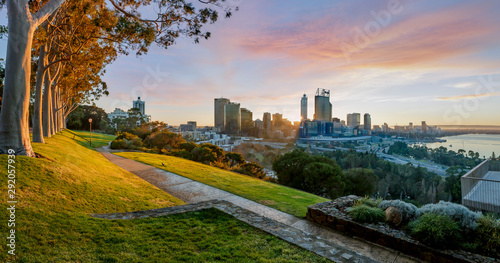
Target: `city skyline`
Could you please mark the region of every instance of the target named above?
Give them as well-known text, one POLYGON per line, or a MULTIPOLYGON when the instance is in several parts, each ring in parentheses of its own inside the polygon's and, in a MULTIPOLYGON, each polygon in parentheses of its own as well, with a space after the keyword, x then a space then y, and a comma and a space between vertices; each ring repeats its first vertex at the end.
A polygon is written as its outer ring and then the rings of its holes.
MULTIPOLYGON (((500 125, 500 113, 494 110, 499 100, 500 90, 500 70, 497 62, 500 58, 500 48, 496 44, 500 39, 499 17, 500 3, 489 1, 441 1, 437 3, 410 1, 399 1, 399 5, 387 6, 392 1, 317 1, 313 5, 298 1, 236 1, 240 8, 230 19, 222 19, 209 27, 213 37, 196 45, 191 40, 181 39, 167 51, 153 46, 148 55, 137 58, 133 56, 121 57, 108 67, 105 77, 111 95, 96 102, 109 113, 116 108, 129 108, 132 100, 139 97, 148 102, 148 112, 154 120, 160 120, 176 126, 188 120, 195 120, 202 126, 213 125, 213 97, 228 97, 253 111, 254 120, 267 112, 278 112, 292 121, 300 121, 300 99, 305 93, 311 102, 317 88, 331 90, 331 101, 333 105, 333 117, 344 119, 346 114, 354 112, 370 112, 373 124, 388 123, 392 125, 425 121, 434 125, 500 125)), ((2 39, 0 57, 4 58, 6 39, 2 39)), ((1 11, 0 23, 6 24, 5 11, 1 11)), ((308 113, 314 112, 314 105, 308 104, 308 113)))

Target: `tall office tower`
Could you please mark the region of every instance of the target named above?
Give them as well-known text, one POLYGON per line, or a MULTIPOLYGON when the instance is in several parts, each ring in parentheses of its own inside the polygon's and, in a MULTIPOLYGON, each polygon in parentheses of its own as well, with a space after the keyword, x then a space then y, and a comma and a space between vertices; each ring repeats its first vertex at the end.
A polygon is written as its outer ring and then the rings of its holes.
POLYGON ((253 127, 253 115, 251 111, 245 108, 241 108, 241 129, 243 130, 247 130, 253 127))
POLYGON ((302 121, 307 120, 307 98, 306 94, 304 94, 301 100, 301 119, 302 121))
POLYGON ((347 126, 350 127, 356 127, 360 125, 360 113, 349 113, 351 114, 347 114, 347 126))
POLYGON ((225 119, 225 132, 229 134, 238 134, 241 130, 241 115, 240 104, 238 103, 230 103, 224 105, 225 119))
POLYGON ((224 105, 229 104, 230 100, 226 98, 215 98, 214 101, 214 127, 218 128, 222 131, 224 131, 225 120, 225 116, 224 105))
POLYGON ((272 115, 272 130, 277 130, 281 127, 283 122, 283 118, 282 114, 278 113, 276 113, 272 115))
POLYGON ((409 124, 409 129, 411 132, 414 128, 413 124, 411 121, 409 124))
POLYGON ((427 126, 426 121, 422 121, 422 133, 427 133, 427 126))
POLYGON ((271 133, 271 113, 267 112, 266 111, 263 115, 263 124, 264 134, 270 135, 271 133))
POLYGON ((192 126, 194 131, 195 129, 196 131, 197 126, 197 122, 195 121, 188 121, 187 124, 192 126))
POLYGON ((317 89, 316 95, 315 98, 315 109, 314 120, 324 121, 327 122, 331 122, 332 120, 332 105, 330 102, 330 90, 322 89, 317 89))
POLYGON ((370 131, 372 127, 371 122, 371 117, 369 113, 365 113, 364 116, 364 130, 369 131, 370 131))
POLYGON ((140 97, 138 97, 138 99, 139 100, 133 101, 133 108, 135 108, 139 109, 139 112, 143 115, 145 115, 145 101, 141 101, 140 97))

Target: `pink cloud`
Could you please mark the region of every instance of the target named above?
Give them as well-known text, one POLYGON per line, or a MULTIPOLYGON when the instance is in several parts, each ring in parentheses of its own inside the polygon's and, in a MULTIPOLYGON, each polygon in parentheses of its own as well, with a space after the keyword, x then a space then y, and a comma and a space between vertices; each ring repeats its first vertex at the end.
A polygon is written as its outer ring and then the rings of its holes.
POLYGON ((419 65, 436 65, 449 58, 471 54, 483 50, 485 45, 491 44, 500 39, 499 30, 490 15, 491 3, 478 3, 474 2, 425 13, 411 14, 404 13, 393 16, 390 23, 377 34, 367 37, 363 46, 355 45, 354 39, 360 32, 364 32, 365 25, 369 22, 376 20, 368 13, 365 18, 354 21, 349 21, 344 17, 340 17, 338 12, 320 17, 272 29, 261 29, 252 33, 250 37, 239 36, 241 46, 252 54, 279 57, 281 53, 297 59, 318 63, 323 62, 342 68, 377 67, 385 67, 389 68, 419 65), (346 54, 351 60, 346 64, 346 54))

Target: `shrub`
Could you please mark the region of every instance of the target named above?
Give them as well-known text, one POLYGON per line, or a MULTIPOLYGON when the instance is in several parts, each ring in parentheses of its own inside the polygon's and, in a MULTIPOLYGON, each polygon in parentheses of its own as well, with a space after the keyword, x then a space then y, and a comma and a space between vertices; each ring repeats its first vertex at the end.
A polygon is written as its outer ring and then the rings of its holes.
POLYGON ((488 215, 486 216, 481 216, 478 221, 478 227, 476 231, 476 244, 478 244, 477 248, 484 252, 485 254, 490 255, 496 257, 500 257, 500 219, 496 219, 493 215, 488 215))
POLYGON ((266 175, 263 167, 256 163, 250 162, 252 163, 245 163, 234 168, 233 171, 237 172, 238 173, 254 177, 261 179, 266 178, 266 175))
POLYGON ((381 209, 374 207, 370 207, 366 205, 361 205, 353 207, 352 207, 346 210, 353 219, 358 222, 363 223, 374 223, 381 222, 385 221, 385 213, 381 209))
POLYGON ((403 222, 408 222, 414 220, 416 217, 416 213, 418 208, 414 205, 400 200, 383 200, 377 207, 385 211, 388 207, 394 207, 398 208, 401 213, 403 217, 403 222))
POLYGON ((126 147, 126 142, 125 144, 124 140, 120 139, 116 139, 111 142, 110 147, 112 149, 125 149, 126 147))
POLYGON ((424 214, 416 220, 410 223, 409 226, 411 230, 411 234, 413 237, 427 245, 438 248, 446 248, 444 247, 452 248, 457 246, 460 242, 462 240, 461 229, 458 223, 453 221, 449 216, 430 213, 428 214, 424 214))
POLYGON ((140 138, 136 135, 131 133, 125 132, 121 133, 118 133, 116 138, 114 139, 117 140, 123 139, 132 140, 138 138, 140 138))
POLYGON ((374 199, 367 196, 366 196, 362 198, 356 201, 355 200, 354 206, 365 205, 372 207, 378 207, 378 205, 384 200, 381 198, 374 199))
POLYGON ((469 232, 476 229, 478 226, 478 220, 482 214, 470 211, 469 209, 462 205, 457 204, 449 202, 441 201, 437 204, 429 204, 425 205, 417 210, 417 217, 430 213, 435 214, 448 216, 455 221, 460 223, 461 226, 464 230, 469 232))

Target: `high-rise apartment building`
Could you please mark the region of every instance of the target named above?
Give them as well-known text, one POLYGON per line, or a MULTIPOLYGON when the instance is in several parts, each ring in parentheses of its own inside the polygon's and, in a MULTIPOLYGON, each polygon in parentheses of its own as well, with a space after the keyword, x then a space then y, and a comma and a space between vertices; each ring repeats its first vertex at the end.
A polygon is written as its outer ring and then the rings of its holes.
POLYGON ((365 113, 364 116, 364 130, 369 131, 370 131, 372 127, 371 122, 371 117, 369 113, 365 113))
POLYGON ((139 109, 139 112, 143 115, 145 115, 145 103, 143 100, 142 102, 139 96, 138 99, 135 101, 133 101, 133 108, 135 108, 139 109))
POLYGON ((422 133, 427 133, 427 126, 426 121, 422 121, 422 133))
POLYGON ((238 134, 241 130, 241 115, 240 104, 238 103, 230 103, 224 105, 225 120, 224 131, 229 134, 238 134))
POLYGON ((230 103, 230 100, 226 98, 215 98, 214 101, 214 126, 222 131, 224 131, 225 122, 225 111, 224 107, 225 105, 230 103))
POLYGON ((314 120, 324 121, 327 122, 331 122, 332 120, 332 105, 330 102, 330 90, 322 89, 317 89, 316 95, 315 98, 315 109, 314 120))
POLYGON ((307 105, 308 100, 306 95, 305 93, 301 99, 301 119, 302 121, 307 120, 307 105))
POLYGON ((347 114, 347 126, 352 128, 356 127, 360 125, 360 113, 349 113, 351 114, 347 114))

